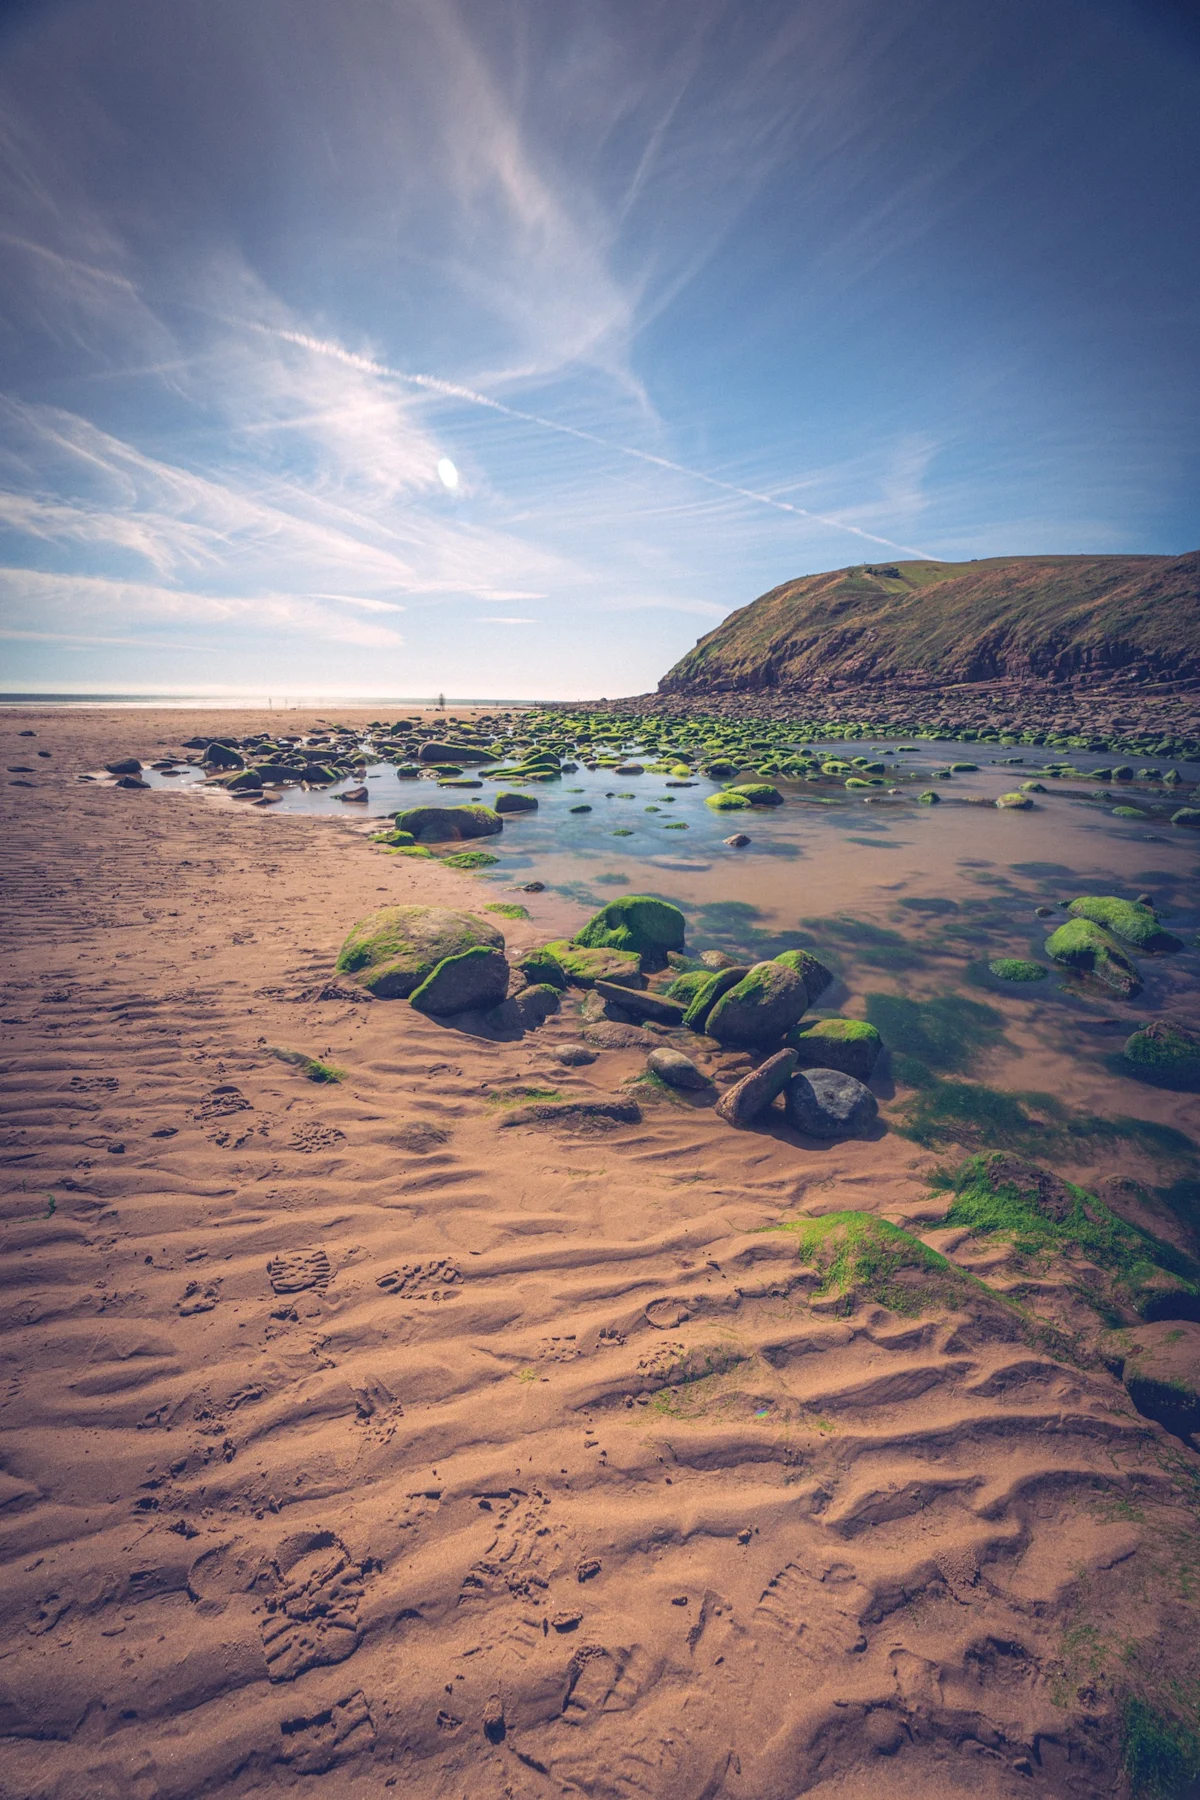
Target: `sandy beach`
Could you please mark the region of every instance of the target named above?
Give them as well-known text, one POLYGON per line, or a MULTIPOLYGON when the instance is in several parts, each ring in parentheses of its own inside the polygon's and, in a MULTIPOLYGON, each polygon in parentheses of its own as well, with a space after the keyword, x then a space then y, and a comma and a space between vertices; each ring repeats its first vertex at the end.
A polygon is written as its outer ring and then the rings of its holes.
MULTIPOLYGON (((1112 1373, 1022 1341, 986 1310, 904 1318, 878 1305, 841 1309, 813 1290, 780 1219, 854 1208, 927 1232, 941 1216, 927 1180, 939 1158, 894 1133, 801 1151, 784 1128, 737 1133, 699 1104, 643 1104, 641 1122, 583 1129, 513 1123, 496 1100, 515 1087, 610 1100, 645 1066, 644 1046, 564 1067, 554 1049, 581 1037, 575 1002, 522 1039, 502 1043, 365 994, 333 967, 353 921, 393 900, 478 908, 480 885, 435 861, 381 857, 350 818, 272 814, 209 792, 125 791, 76 779, 123 754, 150 760, 205 727, 236 733, 281 726, 281 714, 22 710, 2 713, 4 819, 0 1583, 0 1794, 7 1800, 163 1800, 318 1791, 351 1800, 398 1791, 451 1800, 574 1794, 664 1800, 1118 1793, 1117 1721, 1087 1687, 1097 1637, 1179 1662, 1195 1613, 1166 1573, 1194 1542, 1195 1455, 1137 1411, 1112 1373), (276 1051, 326 1059, 345 1079, 319 1086, 276 1051)), ((496 921, 514 951, 575 930, 585 910, 548 891, 521 896, 528 921, 496 921)))

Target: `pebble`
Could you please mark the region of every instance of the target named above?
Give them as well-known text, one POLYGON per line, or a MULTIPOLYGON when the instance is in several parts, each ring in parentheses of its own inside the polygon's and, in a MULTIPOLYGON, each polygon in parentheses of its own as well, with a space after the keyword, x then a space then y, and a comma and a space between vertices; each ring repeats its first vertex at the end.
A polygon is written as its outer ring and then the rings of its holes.
POLYGON ((665 1046, 653 1050, 647 1058, 647 1068, 671 1087, 686 1090, 700 1090, 710 1086, 709 1080, 690 1058, 678 1050, 665 1046))

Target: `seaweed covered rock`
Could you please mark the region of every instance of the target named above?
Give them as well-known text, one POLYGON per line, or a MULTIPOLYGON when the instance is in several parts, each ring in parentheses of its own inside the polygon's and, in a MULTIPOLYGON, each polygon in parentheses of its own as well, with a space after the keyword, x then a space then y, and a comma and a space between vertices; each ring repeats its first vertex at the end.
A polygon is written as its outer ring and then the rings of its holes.
POLYGON ((698 1032, 705 1032, 710 1015, 719 1000, 749 974, 749 966, 732 964, 706 974, 706 978, 695 990, 686 1011, 684 1022, 686 1028, 698 1032))
POLYGON ((505 1000, 510 970, 502 950, 480 945, 443 959, 411 994, 409 1003, 418 1010, 436 1015, 449 1015, 470 1010, 487 1010, 505 1000))
POLYGON ((551 985, 560 990, 569 986, 568 976, 562 965, 549 949, 543 947, 529 951, 518 958, 517 965, 530 985, 551 985))
POLYGON ((711 971, 702 968, 693 970, 686 970, 675 977, 665 991, 668 997, 678 1001, 686 1007, 690 1006, 697 993, 711 981, 712 977, 711 971))
POLYGON ((1034 802, 1028 793, 1023 791, 1012 791, 999 796, 995 802, 996 808, 1011 810, 1028 810, 1033 808, 1034 802))
POLYGON ((445 958, 481 945, 502 951, 504 936, 492 925, 474 915, 445 908, 414 905, 383 907, 357 923, 346 938, 335 964, 338 972, 353 975, 360 985, 380 999, 408 998, 445 958))
POLYGON ((635 953, 647 966, 662 967, 668 952, 681 950, 685 939, 686 925, 683 913, 670 903, 648 896, 635 895, 622 897, 606 904, 575 936, 574 943, 587 948, 603 948, 635 953))
POLYGON ((807 950, 796 948, 782 952, 774 960, 796 972, 804 981, 811 1005, 833 983, 834 975, 817 957, 807 950))
POLYGON ((723 790, 706 797, 705 804, 716 811, 728 811, 749 809, 752 803, 745 795, 732 790, 723 790))
POLYGON ((1103 927, 1088 919, 1073 918, 1052 933, 1046 943, 1047 952, 1058 963, 1111 989, 1122 997, 1131 998, 1140 993, 1142 984, 1137 969, 1112 935, 1103 927))
POLYGON ((543 947, 543 953, 555 961, 571 984, 590 989, 598 978, 628 987, 640 987, 644 985, 640 970, 640 960, 635 952, 619 949, 585 947, 565 939, 552 941, 543 947))
POLYGON ((1200 1031, 1176 1021, 1156 1020, 1134 1032, 1126 1041, 1122 1051, 1125 1059, 1139 1076, 1164 1086, 1186 1088, 1200 1086, 1200 1031))
POLYGON ((410 833, 417 842, 434 842, 468 840, 499 833, 503 830, 503 820, 495 810, 481 804, 467 804, 451 807, 421 806, 395 814, 397 828, 410 833))
POLYGON ((1121 1379, 1140 1413, 1155 1420, 1180 1438, 1193 1442, 1200 1429, 1200 1324, 1193 1322, 1173 1324, 1166 1322, 1141 1325, 1134 1330, 1114 1334, 1114 1350, 1121 1363, 1121 1379))
POLYGON ((793 970, 773 961, 765 961, 752 966, 744 977, 720 996, 706 1019, 704 1030, 727 1047, 749 1049, 774 1047, 791 1027, 798 1023, 808 1005, 808 991, 802 978, 793 970))
POLYGON ((537 811, 540 804, 535 796, 509 791, 504 791, 496 794, 494 801, 494 810, 499 814, 510 814, 537 811))
POLYGON ((605 1002, 607 1007, 615 1006, 623 1016, 636 1022, 648 1021, 678 1029, 683 1024, 685 1009, 681 1003, 660 994, 644 991, 600 978, 594 982, 594 990, 605 1002))
POLYGON ((795 1235, 798 1261, 808 1269, 813 1292, 836 1301, 838 1312, 850 1313, 858 1303, 879 1304, 900 1315, 914 1315, 929 1310, 958 1307, 968 1298, 974 1311, 984 1307, 1004 1320, 1003 1303, 990 1297, 983 1288, 906 1230, 874 1215, 856 1211, 843 1211, 812 1218, 801 1218, 774 1228, 795 1235))
POLYGON ((482 764, 495 763, 497 759, 490 750, 478 746, 431 741, 422 745, 418 752, 419 763, 436 765, 451 764, 482 764))
POLYGON ((785 1105, 789 1124, 804 1135, 829 1140, 861 1135, 878 1117, 877 1099, 864 1084, 853 1076, 834 1069, 815 1067, 793 1075, 787 1088, 785 1105))
POLYGON ((1030 960, 1015 958, 996 958, 988 962, 987 969, 996 979, 1012 983, 1027 984, 1040 982, 1048 976, 1049 972, 1045 966, 1030 960))
POLYGON ((1159 924, 1152 907, 1111 896, 1083 896, 1072 901, 1066 909, 1071 917, 1087 919, 1101 926, 1136 948, 1152 953, 1177 952, 1184 948, 1182 941, 1159 924))
POLYGON ((766 1112, 785 1089, 796 1067, 796 1052, 791 1049, 783 1049, 763 1062, 723 1094, 716 1107, 717 1115, 736 1128, 745 1128, 766 1112))
POLYGON ((797 1066, 802 1069, 821 1068, 836 1070, 864 1082, 869 1080, 883 1048, 882 1039, 876 1027, 865 1021, 845 1018, 827 1018, 802 1023, 788 1034, 787 1043, 797 1051, 797 1066))
POLYGON ((725 794, 734 794, 742 796, 752 807, 784 805, 784 797, 777 788, 770 784, 760 782, 739 784, 726 790, 725 794))
POLYGON ((1099 1274, 1101 1289, 1094 1302, 1106 1317, 1113 1314, 1132 1320, 1200 1319, 1200 1266, 1189 1255, 1121 1216, 1097 1196, 1024 1159, 1001 1152, 988 1152, 970 1158, 957 1170, 953 1181, 954 1199, 943 1221, 946 1226, 965 1227, 974 1235, 1008 1239, 1015 1253, 1041 1268, 1048 1258, 1063 1257, 1074 1270, 1082 1260, 1099 1274))
POLYGON ((1181 807, 1171 815, 1171 824, 1177 826, 1191 829, 1200 830, 1200 808, 1194 807, 1181 807))

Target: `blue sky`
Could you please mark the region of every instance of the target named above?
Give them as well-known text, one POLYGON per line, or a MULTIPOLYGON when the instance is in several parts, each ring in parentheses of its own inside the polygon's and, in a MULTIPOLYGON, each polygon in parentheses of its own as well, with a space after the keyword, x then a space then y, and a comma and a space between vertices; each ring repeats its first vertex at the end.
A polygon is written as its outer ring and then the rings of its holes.
POLYGON ((866 560, 1055 551, 1183 551, 1200 545, 1200 35, 1183 0, 792 0, 483 0, 27 0, 0 13, 0 632, 6 689, 582 697, 642 692, 726 613, 791 576, 866 560))

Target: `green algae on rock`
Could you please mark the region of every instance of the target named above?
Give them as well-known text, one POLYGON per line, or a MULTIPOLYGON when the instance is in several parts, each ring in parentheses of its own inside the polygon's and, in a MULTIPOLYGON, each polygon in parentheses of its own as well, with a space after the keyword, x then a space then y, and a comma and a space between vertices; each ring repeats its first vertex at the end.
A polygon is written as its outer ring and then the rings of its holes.
POLYGON ((503 830, 503 819, 492 808, 479 804, 466 804, 452 807, 421 806, 396 813, 396 827, 411 834, 420 842, 429 842, 471 839, 497 834, 503 830))
MULTIPOLYGON (((974 1304, 993 1299, 988 1290, 907 1231, 870 1213, 845 1211, 789 1221, 772 1229, 795 1234, 798 1260, 811 1268, 815 1294, 837 1298, 837 1311, 847 1315, 861 1302, 881 1305, 903 1317, 946 1306, 956 1308, 968 1294, 974 1304)), ((994 1299, 998 1314, 1004 1303, 994 1299)))
POLYGON ((1081 1294, 1102 1314, 1146 1319, 1200 1319, 1200 1266, 1192 1258, 1115 1213, 1104 1201, 1033 1163, 1001 1152, 986 1152, 967 1159, 952 1178, 955 1197, 942 1223, 967 1228, 972 1235, 1008 1238, 1019 1255, 1034 1258, 1053 1256, 1085 1261, 1104 1273, 1101 1290, 1089 1290, 1085 1277, 1081 1294))
POLYGON ((1061 926, 1046 940, 1047 953, 1056 961, 1075 972, 1087 976, 1125 998, 1131 998, 1140 993, 1142 984, 1137 969, 1110 933, 1092 920, 1076 917, 1061 926))
POLYGON ((1045 966, 1034 961, 1015 958, 997 958, 988 962, 987 969, 994 976, 1003 981, 1014 983, 1035 983, 1048 978, 1049 971, 1045 966))
POLYGON ((769 1048, 777 1045, 784 1033, 797 1023, 808 1007, 808 992, 803 980, 795 971, 776 962, 766 961, 753 965, 744 977, 720 996, 707 1018, 705 1031, 727 1047, 746 1048, 769 1048))
POLYGON ((602 948, 633 952, 650 965, 662 966, 668 952, 681 950, 686 937, 686 922, 680 909, 669 903, 649 896, 624 896, 607 903, 575 936, 574 943, 586 948, 602 948))
POLYGON ((1164 1086, 1189 1088, 1200 1083, 1200 1032, 1177 1021, 1157 1020, 1131 1034, 1123 1048, 1123 1057, 1138 1075, 1164 1086))
POLYGON ((335 964, 338 972, 353 975, 361 986, 380 999, 408 998, 444 959, 478 946, 503 950, 504 938, 496 927, 472 914, 445 908, 415 905, 384 906, 357 923, 346 938, 335 964))
POLYGON ((685 1028, 701 1033, 705 1031, 710 1014, 722 996, 749 974, 749 968, 744 965, 733 964, 712 972, 705 971, 706 979, 696 990, 685 1014, 685 1028))
POLYGON ((1152 907, 1111 896, 1083 896, 1071 901, 1066 910, 1071 917, 1084 918, 1104 927, 1125 941, 1144 951, 1155 953, 1178 952, 1184 948, 1182 940, 1162 928, 1158 922, 1152 907))
POLYGON ((883 1048, 883 1041, 877 1029, 867 1021, 837 1017, 802 1022, 787 1034, 785 1044, 798 1052, 798 1066, 802 1069, 827 1068, 852 1076, 863 1083, 869 1080, 883 1048))
POLYGON ((479 945, 442 959, 410 996, 410 1004, 418 1010, 435 1015, 448 1015, 470 1010, 487 1010, 503 1001, 507 991, 509 968, 502 951, 489 946, 479 945))
POLYGON ((788 949, 779 954, 774 960, 791 969, 803 978, 809 997, 810 1005, 834 982, 834 975, 815 955, 804 949, 788 949))
POLYGON ((571 984, 590 989, 598 978, 631 987, 644 985, 637 953, 617 948, 587 947, 563 938, 544 945, 542 953, 555 961, 571 984))
POLYGON ((997 808, 1009 810, 1029 810, 1033 808, 1034 803, 1028 792, 1018 791, 1001 794, 995 802, 997 808))
POLYGON ((535 796, 509 791, 501 791, 494 796, 493 808, 499 814, 538 811, 539 803, 535 796))
POLYGON ((501 860, 490 853, 482 851, 464 851, 451 854, 441 859, 445 866, 468 871, 494 866, 501 860))
POLYGON ((752 804, 746 796, 731 789, 725 789, 706 797, 705 804, 716 811, 748 810, 752 804))

